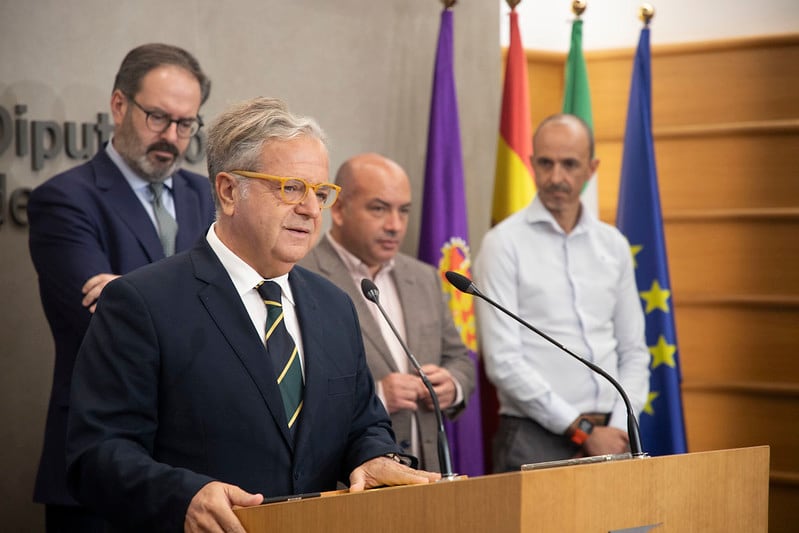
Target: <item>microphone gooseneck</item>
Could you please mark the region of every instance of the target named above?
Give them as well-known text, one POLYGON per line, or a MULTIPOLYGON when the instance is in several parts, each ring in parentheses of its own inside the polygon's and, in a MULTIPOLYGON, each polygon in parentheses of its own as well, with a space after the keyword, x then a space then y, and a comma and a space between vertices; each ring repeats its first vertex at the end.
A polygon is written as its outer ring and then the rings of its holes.
POLYGON ((361 287, 364 297, 376 305, 399 342, 408 358, 430 394, 432 400, 438 428, 438 453, 442 479, 447 480, 458 477, 452 471, 451 459, 447 435, 444 427, 443 418, 438 398, 429 379, 422 369, 417 359, 411 352, 397 330, 379 301, 379 290, 373 282, 367 278, 362 278, 361 287))
POLYGON ((628 396, 616 379, 599 366, 579 356, 560 343, 483 294, 477 288, 472 280, 454 271, 447 271, 445 275, 450 284, 460 291, 480 298, 554 345, 609 381, 619 393, 624 401, 627 413, 627 426, 631 452, 634 457, 642 457, 646 456, 641 443, 639 427, 628 396))

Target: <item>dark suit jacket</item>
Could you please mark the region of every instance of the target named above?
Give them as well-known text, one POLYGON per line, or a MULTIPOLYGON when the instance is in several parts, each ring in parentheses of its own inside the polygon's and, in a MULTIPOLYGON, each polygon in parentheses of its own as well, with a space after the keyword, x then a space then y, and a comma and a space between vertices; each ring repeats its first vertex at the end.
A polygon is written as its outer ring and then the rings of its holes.
POLYGON ((347 482, 350 471, 365 461, 385 453, 399 453, 387 414, 376 395, 366 362, 355 309, 347 296, 325 279, 296 266, 289 275, 303 338, 305 379, 304 403, 293 443, 290 437, 275 374, 263 344, 262 333, 256 331, 230 278, 205 239, 190 251, 138 270, 107 285, 78 356, 73 381, 67 447, 69 484, 77 500, 124 527, 144 531, 181 529, 190 500, 202 486, 214 479, 237 485, 250 492, 271 496, 336 489, 336 481, 347 482))
MULTIPOLYGON (((395 256, 395 267, 391 274, 397 286, 403 312, 408 346, 421 365, 434 364, 446 368, 461 385, 464 393, 464 403, 444 413, 454 419, 462 410, 475 387, 475 368, 453 322, 451 312, 444 297, 438 272, 429 265, 403 254, 395 256)), ((343 261, 325 236, 299 264, 323 275, 350 295, 358 312, 365 344, 367 360, 374 379, 378 381, 390 373, 399 371, 377 324, 367 306, 372 305, 362 295, 361 288, 354 283, 343 261)), ((425 470, 440 471, 437 449, 437 422, 434 413, 420 405, 416 413, 419 426, 421 448, 420 466, 425 470)), ((398 442, 406 453, 410 453, 412 411, 401 411, 393 414, 391 418, 398 442)))
MULTIPOLYGON (((31 257, 38 274, 41 301, 55 342, 55 366, 43 449, 33 499, 41 503, 75 505, 66 488, 65 446, 66 426, 71 378, 75 358, 89 323, 90 313, 81 304, 81 287, 91 277, 99 273, 123 274, 165 257, 155 228, 139 200, 105 150, 101 149, 92 160, 48 180, 32 192, 28 206, 31 257)), ((178 228, 176 250, 185 250, 192 246, 212 222, 214 211, 208 178, 181 169, 173 177, 173 188, 178 228)))

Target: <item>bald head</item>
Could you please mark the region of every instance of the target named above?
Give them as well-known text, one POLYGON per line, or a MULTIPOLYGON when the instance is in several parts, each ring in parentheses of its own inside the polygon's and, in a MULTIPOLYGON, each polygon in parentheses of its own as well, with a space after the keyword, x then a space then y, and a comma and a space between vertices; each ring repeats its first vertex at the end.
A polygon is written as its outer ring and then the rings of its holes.
POLYGON ((537 197, 565 232, 569 233, 576 225, 581 212, 580 192, 598 167, 599 161, 592 156, 593 148, 593 139, 589 127, 577 117, 572 115, 554 115, 544 120, 537 129, 533 139, 533 150, 532 163, 537 191, 537 197))
POLYGON ((342 189, 339 201, 350 195, 355 195, 364 183, 379 179, 388 185, 397 184, 403 181, 408 182, 408 178, 401 166, 394 161, 377 153, 364 153, 352 157, 343 163, 337 173, 335 181, 342 189))
POLYGON ((564 124, 581 130, 584 135, 589 158, 593 160, 595 151, 595 143, 593 133, 591 127, 582 119, 575 115, 562 113, 548 116, 540 122, 533 136, 533 152, 535 153, 537 141, 542 130, 547 128, 554 124, 564 124))
POLYGON ((365 153, 353 157, 346 161, 337 172, 336 182, 342 189, 337 202, 331 209, 332 226, 331 234, 335 240, 364 263, 373 275, 398 252, 406 233, 411 203, 411 191, 409 179, 404 170, 394 161, 376 153, 365 153))

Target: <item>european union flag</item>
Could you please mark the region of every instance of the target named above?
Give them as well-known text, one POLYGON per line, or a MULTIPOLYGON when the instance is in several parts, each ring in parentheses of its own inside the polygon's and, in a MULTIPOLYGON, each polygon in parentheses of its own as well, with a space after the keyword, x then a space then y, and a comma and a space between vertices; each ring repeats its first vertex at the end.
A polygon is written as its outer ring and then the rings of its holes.
POLYGON ((641 32, 634 63, 626 126, 617 217, 617 225, 630 243, 636 269, 636 280, 646 318, 646 341, 652 356, 649 398, 640 419, 641 435, 644 449, 653 456, 687 452, 680 385, 681 379, 679 356, 659 195, 651 119, 651 66, 649 28, 645 27, 641 32))

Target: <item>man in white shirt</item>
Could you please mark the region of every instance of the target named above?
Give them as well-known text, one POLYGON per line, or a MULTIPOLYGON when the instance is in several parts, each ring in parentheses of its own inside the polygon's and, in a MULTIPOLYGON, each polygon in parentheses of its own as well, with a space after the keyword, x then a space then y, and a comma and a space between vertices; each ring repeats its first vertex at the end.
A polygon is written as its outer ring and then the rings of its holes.
MULTIPOLYGON (((597 167, 592 133, 586 123, 572 115, 554 115, 543 120, 533 137, 533 163, 537 195, 527 208, 509 217, 486 233, 475 268, 477 285, 488 296, 615 377, 629 395, 636 414, 642 410, 648 393, 650 359, 644 336, 644 320, 635 283, 632 258, 627 241, 617 229, 596 219, 581 203, 580 192, 597 167)), ((516 470, 524 463, 624 452, 628 450, 627 417, 622 399, 609 382, 532 332, 525 329, 484 302, 477 300, 477 322, 487 374, 497 389, 501 415, 493 447, 493 467, 496 472, 516 470)))
POLYGON ((404 170, 395 162, 379 154, 368 153, 355 156, 344 163, 337 173, 336 183, 342 188, 341 196, 331 210, 332 224, 330 232, 299 264, 324 275, 349 294, 358 311, 369 367, 377 383, 378 394, 390 415, 398 442, 405 451, 419 458, 422 468, 434 471, 440 470, 437 443, 437 424, 430 395, 376 305, 366 300, 360 288, 363 277, 372 280, 379 289, 381 303, 433 385, 444 413, 452 419, 461 412, 475 385, 475 368, 455 326, 442 291, 439 273, 429 265, 398 251, 406 233, 411 204, 410 183, 404 170))

